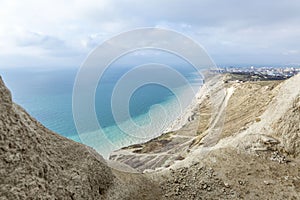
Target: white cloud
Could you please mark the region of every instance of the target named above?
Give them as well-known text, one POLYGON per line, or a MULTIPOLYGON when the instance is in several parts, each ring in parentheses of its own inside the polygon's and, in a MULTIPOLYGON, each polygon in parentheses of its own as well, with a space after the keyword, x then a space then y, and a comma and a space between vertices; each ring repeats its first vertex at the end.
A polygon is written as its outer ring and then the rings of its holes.
POLYGON ((43 55, 42 62, 47 63, 48 58, 54 66, 57 57, 57 64, 63 65, 61 57, 74 57, 74 65, 79 65, 78 58, 88 54, 88 52, 98 44, 116 34, 133 28, 154 26, 170 28, 186 34, 195 39, 204 46, 218 63, 258 63, 262 62, 293 63, 299 63, 300 59, 295 56, 300 49, 299 29, 300 13, 300 2, 291 0, 242 1, 236 0, 193 0, 189 1, 175 0, 154 1, 130 0, 119 1, 115 0, 79 0, 53 1, 47 0, 43 1, 27 0, 22 1, 12 0, 0 1, 0 55, 7 64, 14 66, 15 59, 10 59, 13 57, 20 58, 28 55, 25 66, 34 62, 35 57, 43 55))

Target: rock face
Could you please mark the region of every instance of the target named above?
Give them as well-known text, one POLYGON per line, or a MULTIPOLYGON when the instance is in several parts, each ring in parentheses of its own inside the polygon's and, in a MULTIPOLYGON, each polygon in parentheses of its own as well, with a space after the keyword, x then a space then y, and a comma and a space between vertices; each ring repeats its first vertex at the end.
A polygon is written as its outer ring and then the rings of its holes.
POLYGON ((105 164, 104 160, 98 159, 90 153, 86 147, 77 143, 68 140, 48 130, 32 118, 20 107, 12 103, 10 91, 4 85, 2 80, 0 80, 0 152, 1 157, 0 164, 1 174, 0 179, 0 191, 2 199, 24 199, 30 197, 45 199, 54 197, 68 199, 92 199, 105 197, 107 191, 113 183, 114 176, 111 170, 105 164))
POLYGON ((10 91, 5 87, 1 77, 0 78, 0 103, 1 101, 0 108, 0 112, 2 113, 6 111, 11 109, 12 105, 12 99, 10 91))
POLYGON ((0 178, 0 199, 143 199, 157 199, 156 195, 150 195, 150 193, 160 194, 152 191, 156 188, 142 176, 136 176, 115 172, 107 166, 105 160, 93 150, 83 145, 67 139, 47 129, 29 115, 19 106, 12 102, 11 94, 5 86, 0 77, 0 178), (132 183, 128 186, 128 182, 132 183))
POLYGON ((299 96, 295 98, 292 104, 292 105, 284 115, 277 121, 273 123, 273 128, 275 133, 274 136, 280 138, 282 142, 281 146, 284 151, 289 155, 296 158, 300 156, 300 93, 299 96))

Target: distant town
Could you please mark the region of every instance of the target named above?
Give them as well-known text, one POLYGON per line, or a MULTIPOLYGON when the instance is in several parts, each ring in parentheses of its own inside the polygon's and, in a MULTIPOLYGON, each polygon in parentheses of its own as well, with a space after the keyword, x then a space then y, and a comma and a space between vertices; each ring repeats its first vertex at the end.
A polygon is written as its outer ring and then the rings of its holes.
POLYGON ((232 66, 228 67, 220 67, 217 71, 220 73, 227 73, 241 75, 248 76, 252 81, 259 80, 282 80, 287 79, 299 73, 300 73, 300 67, 257 67, 253 66, 245 67, 237 67, 232 66))

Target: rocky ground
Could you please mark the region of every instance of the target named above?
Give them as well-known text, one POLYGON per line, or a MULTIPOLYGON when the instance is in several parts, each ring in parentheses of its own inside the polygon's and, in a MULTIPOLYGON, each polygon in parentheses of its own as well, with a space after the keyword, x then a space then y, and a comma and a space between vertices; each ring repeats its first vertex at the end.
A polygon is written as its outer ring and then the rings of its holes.
POLYGON ((174 169, 170 169, 168 173, 164 173, 160 182, 164 195, 163 199, 299 199, 300 189, 299 162, 292 161, 288 163, 281 163, 276 160, 272 160, 271 153, 265 155, 255 156, 242 153, 238 153, 232 149, 223 149, 213 152, 207 155, 208 158, 198 161, 191 165, 174 169))

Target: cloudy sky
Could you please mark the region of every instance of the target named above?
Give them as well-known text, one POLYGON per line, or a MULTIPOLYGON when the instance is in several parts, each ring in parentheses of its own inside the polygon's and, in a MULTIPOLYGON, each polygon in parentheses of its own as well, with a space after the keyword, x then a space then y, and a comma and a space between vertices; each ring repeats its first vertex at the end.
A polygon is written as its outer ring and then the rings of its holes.
POLYGON ((300 0, 254 0, 250 1, 232 0, 153 0, 149 1, 143 0, 69 0, 61 1, 45 0, 41 1, 31 0, 18 1, 14 0, 0 0, 0 68, 13 67, 78 67, 84 60, 90 51, 103 41, 119 33, 141 27, 157 27, 173 29, 191 37, 200 43, 207 51, 219 66, 226 65, 296 65, 300 65, 300 0))

